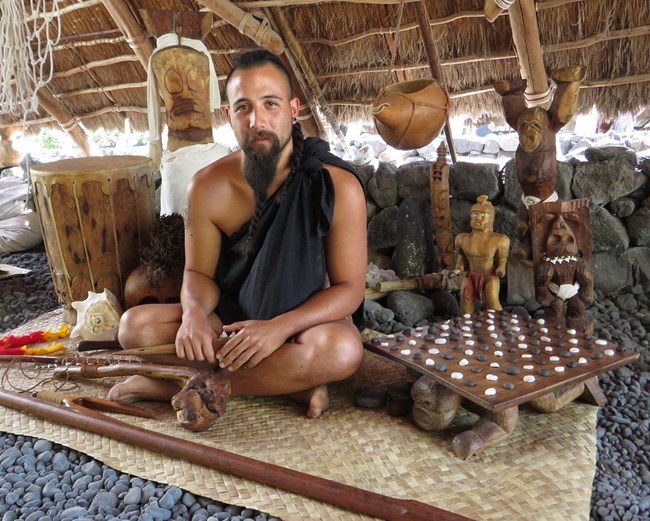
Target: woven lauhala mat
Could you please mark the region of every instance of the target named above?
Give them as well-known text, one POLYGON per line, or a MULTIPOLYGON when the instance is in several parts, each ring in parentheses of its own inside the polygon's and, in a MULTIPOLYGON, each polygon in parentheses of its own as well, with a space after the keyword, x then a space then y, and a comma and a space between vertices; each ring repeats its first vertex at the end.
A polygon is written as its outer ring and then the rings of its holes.
MULTIPOLYGON (((348 381, 330 386, 331 408, 316 420, 304 418, 304 406, 279 398, 231 398, 226 414, 208 431, 197 435, 177 427, 173 410, 165 404, 145 404, 161 415, 157 421, 122 416, 118 418, 135 425, 397 498, 417 500, 479 520, 587 520, 596 458, 595 428, 597 408, 584 404, 571 404, 558 413, 546 415, 522 407, 516 429, 507 440, 464 462, 457 458, 450 447, 453 436, 477 418, 469 413, 460 414, 450 429, 442 433, 428 433, 418 429, 407 417, 393 418, 384 410, 359 409, 353 405, 353 393, 357 387, 410 379, 403 367, 371 353, 367 354, 359 373, 348 381)), ((0 430, 47 439, 85 453, 120 471, 164 483, 177 485, 195 494, 264 511, 286 520, 313 519, 371 519, 314 500, 106 438, 0 407, 0 430)), ((48 374, 24 376, 18 369, 1 367, 4 387, 26 389, 48 374)), ((114 380, 85 380, 74 394, 105 396, 114 380)), ((61 314, 57 310, 17 329, 16 333, 61 325, 61 314)))

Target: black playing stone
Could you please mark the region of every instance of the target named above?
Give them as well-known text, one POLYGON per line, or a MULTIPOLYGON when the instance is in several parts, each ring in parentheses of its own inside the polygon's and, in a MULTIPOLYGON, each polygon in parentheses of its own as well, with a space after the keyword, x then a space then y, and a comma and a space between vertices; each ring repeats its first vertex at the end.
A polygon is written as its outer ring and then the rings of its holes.
POLYGON ((445 372, 447 370, 447 366, 444 364, 440 364, 437 366, 436 367, 439 372, 445 372))
POLYGON ((479 347, 479 350, 484 351, 488 351, 490 349, 488 345, 484 344, 479 347))
POLYGON ((544 359, 537 359, 536 362, 539 365, 546 365, 547 361, 544 359))
POLYGON ((572 360, 572 361, 567 362, 566 366, 570 368, 574 368, 578 366, 577 362, 572 360))
POLYGON ((556 344, 556 346, 560 348, 565 347, 566 344, 562 341, 558 341, 556 344))
POLYGON ((571 353, 568 351, 562 351, 561 353, 560 351, 560 356, 564 358, 568 358, 571 357, 571 353))
POLYGON ((411 333, 411 328, 407 328, 402 331, 402 333, 405 335, 410 335, 411 333))
POLYGON ((535 347, 531 349, 531 353, 534 355, 538 355, 542 352, 541 351, 538 347, 535 347))
POLYGON ((471 371, 477 374, 482 372, 482 369, 479 367, 474 367, 470 370, 473 370, 471 371))
POLYGON ((470 387, 476 387, 477 383, 473 380, 468 380, 466 383, 467 386, 470 387))
POLYGON ((594 360, 600 360, 598 359, 602 358, 602 354, 598 352, 596 352, 590 357, 594 360))
POLYGON ((455 344, 452 348, 452 350, 457 351, 461 350, 462 348, 463 347, 459 344, 455 344))
POLYGON ((449 339, 452 341, 458 341, 460 338, 459 334, 450 334, 449 339))
POLYGON ((477 340, 480 342, 485 342, 486 340, 486 338, 485 337, 481 335, 482 336, 478 336, 477 340))
POLYGON ((397 335, 395 339, 398 342, 403 342, 405 339, 406 338, 402 335, 397 335))
POLYGON ((429 348, 430 347, 426 344, 424 343, 419 346, 419 348, 422 350, 428 350, 429 348))
POLYGON ((392 351, 396 351, 398 350, 398 346, 394 344, 393 344, 389 346, 389 350, 392 351))
POLYGON ((531 339, 530 342, 531 345, 535 346, 539 346, 540 344, 540 340, 536 339, 531 339))
POLYGON ((482 353, 476 357, 477 359, 478 360, 483 362, 488 360, 488 356, 482 353))
POLYGON ((444 354, 443 357, 446 360, 453 360, 454 358, 454 356, 452 354, 448 353, 446 354, 444 354))
POLYGON ((510 363, 515 364, 518 362, 518 358, 516 357, 510 357, 506 360, 510 363))
POLYGON ((509 348, 508 347, 508 352, 512 353, 516 353, 517 351, 517 349, 513 347, 509 348))
POLYGON ((505 382, 502 387, 505 389, 509 390, 513 390, 515 387, 515 385, 514 384, 510 382, 505 382))
POLYGON ((420 361, 418 360, 422 360, 422 354, 418 352, 417 352, 412 355, 413 360, 420 361))
POLYGON ((546 368, 541 368, 539 372, 540 375, 546 377, 550 376, 551 372, 550 370, 546 368))
POLYGON ((509 375, 516 375, 520 374, 520 370, 518 368, 514 367, 506 367, 505 369, 505 373, 509 375))
POLYGON ((427 334, 424 336, 424 340, 427 341, 431 341, 435 340, 435 336, 432 334, 427 334))
POLYGON ((582 347, 587 350, 591 350, 593 346, 592 345, 590 342, 585 342, 582 347))
POLYGON ((587 334, 582 337, 585 340, 592 340, 593 338, 593 336, 587 334))
POLYGON ((430 335, 434 335, 436 334, 438 330, 436 325, 430 325, 428 328, 428 332, 430 335))
POLYGON ((371 344, 376 345, 381 343, 381 341, 378 337, 374 337, 372 338, 371 339, 371 344))

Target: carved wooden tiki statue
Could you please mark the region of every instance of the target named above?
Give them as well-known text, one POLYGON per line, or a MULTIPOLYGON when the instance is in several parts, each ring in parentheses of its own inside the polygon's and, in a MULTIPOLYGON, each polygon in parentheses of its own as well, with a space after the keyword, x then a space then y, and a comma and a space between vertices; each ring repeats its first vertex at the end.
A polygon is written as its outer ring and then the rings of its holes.
POLYGON ((593 280, 591 258, 591 235, 589 205, 589 198, 536 204, 529 208, 530 215, 532 254, 535 271, 535 288, 537 300, 542 304, 549 319, 563 326, 566 325, 579 331, 591 333, 592 321, 584 319, 584 311, 593 302, 593 280))

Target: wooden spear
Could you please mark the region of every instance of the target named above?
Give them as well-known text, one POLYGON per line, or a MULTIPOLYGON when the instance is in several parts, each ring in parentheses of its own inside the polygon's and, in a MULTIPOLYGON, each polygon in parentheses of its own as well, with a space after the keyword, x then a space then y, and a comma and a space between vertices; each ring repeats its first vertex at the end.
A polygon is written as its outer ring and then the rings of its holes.
POLYGON ((471 521, 470 518, 450 512, 413 500, 404 500, 393 498, 297 471, 185 440, 181 440, 171 436, 137 427, 112 418, 88 417, 76 411, 21 394, 0 389, 0 405, 37 416, 53 422, 95 433, 172 457, 181 459, 210 468, 335 505, 352 511, 393 521, 471 521))

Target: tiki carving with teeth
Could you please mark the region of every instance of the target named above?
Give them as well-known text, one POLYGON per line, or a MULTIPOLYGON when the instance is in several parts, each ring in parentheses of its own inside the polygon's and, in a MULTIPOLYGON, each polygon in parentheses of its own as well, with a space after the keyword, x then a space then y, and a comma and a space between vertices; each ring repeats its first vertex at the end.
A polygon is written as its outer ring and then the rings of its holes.
POLYGON ((535 269, 535 282, 536 298, 544 307, 548 318, 563 326, 566 325, 580 331, 591 332, 594 322, 584 317, 584 311, 593 302, 593 279, 591 267, 591 239, 589 199, 581 199, 539 204, 530 207, 531 235, 533 262, 535 269))

